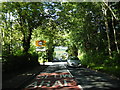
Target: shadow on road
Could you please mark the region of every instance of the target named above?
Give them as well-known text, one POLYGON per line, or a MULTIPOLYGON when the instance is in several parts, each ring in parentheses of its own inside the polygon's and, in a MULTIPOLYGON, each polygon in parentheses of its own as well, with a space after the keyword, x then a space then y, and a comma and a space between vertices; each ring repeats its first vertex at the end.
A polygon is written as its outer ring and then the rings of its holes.
MULTIPOLYGON (((29 69, 29 70, 22 72, 18 74, 13 75, 15 76, 9 77, 9 79, 5 80, 3 78, 2 83, 2 90, 5 90, 9 88, 15 89, 13 88, 20 88, 24 87, 24 85, 28 84, 26 83, 33 79, 36 75, 43 71, 44 69, 48 67, 48 65, 41 65, 34 67, 29 69)), ((10 75, 10 73, 9 73, 5 76, 4 77, 4 78, 10 75)))
POLYGON ((120 88, 120 80, 117 80, 117 79, 110 76, 106 74, 104 74, 100 72, 94 71, 87 68, 82 68, 84 67, 78 68, 72 68, 68 67, 68 68, 72 74, 74 76, 75 76, 78 83, 78 84, 82 86, 84 90, 110 90, 111 88, 111 90, 115 89, 119 90, 120 88))

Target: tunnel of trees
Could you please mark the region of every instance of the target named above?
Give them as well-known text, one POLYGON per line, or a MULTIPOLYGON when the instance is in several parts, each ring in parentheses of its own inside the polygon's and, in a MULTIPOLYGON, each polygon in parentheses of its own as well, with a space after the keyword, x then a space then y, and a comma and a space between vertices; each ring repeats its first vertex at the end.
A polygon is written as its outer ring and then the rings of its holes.
POLYGON ((46 44, 48 61, 49 61, 53 60, 54 46, 67 46, 68 48, 68 53, 77 56, 81 59, 83 65, 96 69, 102 70, 107 72, 112 73, 118 76, 120 76, 120 64, 119 66, 120 60, 120 6, 120 2, 62 2, 8 2, 4 2, 2 3, 1 4, 2 8, 1 17, 1 22, 0 26, 1 30, 0 34, 2 35, 2 58, 3 72, 12 71, 14 71, 18 69, 36 65, 38 64, 38 59, 46 54, 46 52, 36 52, 36 48, 35 43, 36 40, 46 40, 46 44))

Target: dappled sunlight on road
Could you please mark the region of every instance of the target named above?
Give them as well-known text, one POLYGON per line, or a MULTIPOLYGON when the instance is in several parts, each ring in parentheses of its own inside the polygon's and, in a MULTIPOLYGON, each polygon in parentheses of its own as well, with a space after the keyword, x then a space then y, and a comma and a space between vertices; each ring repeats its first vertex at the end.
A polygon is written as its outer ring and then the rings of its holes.
POLYGON ((40 63, 40 65, 52 65, 63 64, 67 64, 67 62, 46 62, 44 63, 40 63))
POLYGON ((104 90, 114 88, 112 89, 119 88, 120 83, 119 82, 119 81, 114 78, 111 78, 108 74, 104 74, 100 72, 94 71, 96 70, 91 70, 87 68, 81 68, 83 67, 79 68, 69 68, 68 70, 70 71, 73 76, 75 76, 78 83, 79 84, 83 87, 84 90, 89 90, 87 89, 92 90, 104 90))

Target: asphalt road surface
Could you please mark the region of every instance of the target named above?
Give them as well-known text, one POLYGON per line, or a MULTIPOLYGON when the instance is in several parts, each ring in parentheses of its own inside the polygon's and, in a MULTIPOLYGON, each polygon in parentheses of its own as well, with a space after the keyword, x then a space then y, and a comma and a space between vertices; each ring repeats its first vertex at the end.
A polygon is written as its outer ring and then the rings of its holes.
MULTIPOLYGON (((51 78, 53 79, 51 80, 55 80, 56 75, 54 78, 49 76, 48 74, 48 73, 52 75, 55 75, 55 73, 58 77, 58 73, 61 74, 60 76, 64 73, 68 73, 68 78, 70 78, 69 81, 71 78, 75 78, 75 80, 76 84, 75 85, 77 84, 78 85, 80 89, 77 89, 77 88, 73 90, 83 90, 81 89, 86 90, 108 90, 112 89, 111 90, 115 89, 119 90, 120 88, 120 81, 113 77, 109 75, 105 74, 102 73, 97 71, 91 70, 87 68, 82 67, 78 68, 67 67, 69 66, 65 65, 68 63, 64 62, 48 62, 50 63, 46 63, 44 64, 49 65, 45 70, 38 75, 39 78, 41 79, 42 76, 42 79, 48 80, 47 76, 48 78, 48 76, 51 78), (43 79, 43 75, 47 75, 44 77, 43 79)), ((26 84, 25 88, 31 85, 39 85, 35 83, 34 84, 30 84, 34 82, 33 81, 37 80, 35 79, 34 78, 31 82, 27 83, 27 86, 26 84)), ((61 83, 61 82, 57 80, 53 85, 54 86, 58 84, 62 86, 63 84, 64 83, 61 83)), ((50 85, 50 83, 46 82, 49 83, 45 85, 51 86, 50 85)), ((66 75, 62 75, 65 76, 66 79, 66 75)), ((68 85, 66 84, 64 84, 64 85, 68 85)), ((68 80, 67 78, 66 80, 68 80)), ((72 81, 71 83, 73 83, 72 81)), ((67 90, 69 90, 68 88, 67 90)))

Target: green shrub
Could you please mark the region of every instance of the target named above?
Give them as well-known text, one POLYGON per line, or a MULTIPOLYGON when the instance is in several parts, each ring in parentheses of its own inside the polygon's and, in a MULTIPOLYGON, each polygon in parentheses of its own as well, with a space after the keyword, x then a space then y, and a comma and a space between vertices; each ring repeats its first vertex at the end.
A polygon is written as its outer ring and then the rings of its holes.
POLYGON ((16 56, 12 55, 4 56, 3 59, 3 63, 2 61, 3 65, 2 64, 3 68, 3 72, 8 72, 15 71, 23 69, 28 68, 32 66, 38 65, 39 64, 38 61, 38 55, 36 54, 30 55, 32 54, 22 54, 24 55, 16 56))

